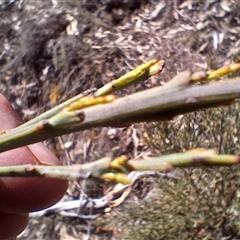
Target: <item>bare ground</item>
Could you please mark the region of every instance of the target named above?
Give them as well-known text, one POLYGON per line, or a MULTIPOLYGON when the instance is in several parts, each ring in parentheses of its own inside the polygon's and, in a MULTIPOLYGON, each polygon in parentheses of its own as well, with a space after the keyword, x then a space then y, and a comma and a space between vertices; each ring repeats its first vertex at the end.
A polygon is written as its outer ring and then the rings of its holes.
MULTIPOLYGON (((123 1, 112 0, 74 1, 26 1, 1 1, 0 6, 0 81, 2 93, 8 98, 21 117, 26 121, 72 96, 87 89, 100 86, 122 75, 143 62, 156 58, 165 60, 166 66, 162 74, 136 86, 120 92, 120 96, 161 84, 167 81, 179 72, 188 69, 194 71, 218 67, 239 60, 240 4, 236 1, 193 1, 189 0, 161 1, 154 0, 136 1, 129 0, 123 1)), ((90 239, 201 239, 238 239, 239 233, 236 226, 238 222, 226 207, 217 201, 219 197, 208 185, 208 195, 212 205, 208 205, 208 201, 202 197, 203 191, 201 187, 193 194, 190 179, 200 172, 183 172, 184 180, 180 182, 163 178, 143 178, 136 183, 129 198, 120 206, 102 215, 89 226, 89 221, 76 218, 72 219, 55 215, 30 220, 29 227, 19 239, 83 239, 87 234, 87 230, 91 229, 90 239), (193 201, 200 201, 194 208, 193 201), (190 199, 192 193, 195 199, 190 199), (177 190, 182 189, 181 195, 177 190)), ((209 133, 205 124, 218 121, 221 115, 230 125, 237 124, 236 106, 216 112, 206 112, 187 115, 183 120, 179 119, 172 122, 154 125, 138 124, 125 128, 114 129, 114 134, 109 134, 109 128, 97 129, 69 135, 63 137, 64 142, 70 145, 67 149, 56 139, 45 142, 64 162, 67 150, 70 154, 72 163, 84 163, 106 155, 117 156, 125 154, 134 158, 158 154, 178 152, 191 148, 202 146, 216 148, 222 152, 236 153, 238 149, 232 149, 228 144, 232 138, 222 141, 213 135, 221 130, 217 127, 209 133), (192 120, 201 127, 196 134, 192 120), (214 117, 205 123, 204 114, 214 117), (178 132, 182 133, 180 140, 175 138, 178 132), (156 142, 147 141, 150 134, 156 142), (165 144, 156 144, 159 140, 165 144)), ((110 184, 88 182, 87 194, 92 197, 99 197, 105 194, 110 184)), ((79 196, 79 184, 72 183, 64 200, 79 196)), ((208 171, 209 176, 216 175, 217 170, 208 171)), ((201 186, 205 183, 203 177, 198 180, 201 186)), ((222 176, 228 174, 223 171, 222 176)), ((232 200, 235 204, 237 198, 232 200)))

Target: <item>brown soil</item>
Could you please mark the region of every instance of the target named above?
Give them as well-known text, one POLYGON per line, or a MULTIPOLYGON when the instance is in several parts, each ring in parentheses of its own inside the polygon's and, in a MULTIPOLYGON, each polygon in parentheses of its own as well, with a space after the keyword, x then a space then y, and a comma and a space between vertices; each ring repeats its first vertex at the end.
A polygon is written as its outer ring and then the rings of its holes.
MULTIPOLYGON (((130 0, 120 1, 116 0, 62 1, 13 1, 6 0, 0 2, 0 75, 1 93, 5 95, 22 118, 26 121, 72 96, 91 88, 100 86, 120 76, 140 64, 155 58, 165 60, 166 66, 162 74, 152 78, 136 86, 119 92, 120 96, 144 89, 162 84, 170 79, 179 72, 188 69, 194 71, 218 67, 239 60, 240 4, 236 1, 202 1, 182 0, 166 1, 149 0, 139 1, 130 0)), ((123 154, 135 158, 141 155, 152 155, 159 153, 158 149, 149 147, 143 139, 145 124, 136 124, 127 128, 116 129, 114 135, 109 135, 109 128, 95 129, 62 137, 64 142, 69 142, 71 146, 67 149, 56 139, 45 142, 63 161, 66 157, 65 152, 69 151, 73 163, 81 163, 94 160, 107 155, 116 156, 123 154)), ((87 224, 83 220, 66 218, 55 215, 38 219, 31 219, 29 227, 19 239, 83 239, 87 230, 87 224)), ((127 231, 121 224, 117 224, 113 227, 104 227, 104 221, 92 226, 91 231, 92 240, 102 235, 102 239, 127 239, 126 233, 132 230, 130 225, 127 231), (121 236, 120 231, 126 231, 121 236)), ((128 207, 136 200, 136 209, 141 208, 141 196, 152 189, 153 180, 143 179, 136 187, 126 206, 128 207)), ((102 183, 95 184, 91 182, 87 191, 90 196, 94 197, 103 195, 105 190, 109 186, 102 183)), ((73 183, 64 199, 79 196, 79 184, 73 183)), ((118 209, 111 212, 112 216, 122 215, 118 209)), ((203 235, 198 236, 208 236, 208 230, 202 228, 203 235)), ((160 237, 148 239, 168 239, 160 237)), ((103 217, 107 222, 108 214, 103 217)))

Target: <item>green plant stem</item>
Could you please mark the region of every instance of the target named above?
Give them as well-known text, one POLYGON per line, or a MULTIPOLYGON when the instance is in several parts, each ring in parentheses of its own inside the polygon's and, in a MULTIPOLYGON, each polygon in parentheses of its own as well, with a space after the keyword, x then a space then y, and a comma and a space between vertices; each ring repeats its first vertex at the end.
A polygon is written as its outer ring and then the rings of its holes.
MULTIPOLYGON (((43 120, 38 123, 20 128, 10 130, 0 136, 0 150, 1 152, 58 136, 69 133, 96 127, 108 126, 119 127, 129 125, 136 122, 160 121, 169 120, 178 115, 197 110, 214 107, 227 104, 240 97, 240 77, 232 80, 217 82, 201 85, 195 85, 187 86, 183 85, 169 86, 158 87, 135 93, 125 97, 117 99, 110 103, 101 104, 89 107, 69 113, 69 116, 64 115, 64 111, 58 115, 58 119, 54 116, 51 118, 43 120)), ((186 78, 190 75, 186 73, 186 78)))
MULTIPOLYGON (((161 72, 164 67, 164 62, 163 60, 159 61, 155 60, 153 60, 149 62, 141 65, 137 67, 123 76, 119 78, 108 83, 96 91, 93 95, 96 97, 104 96, 108 94, 112 93, 122 88, 126 88, 126 87, 144 80, 148 79, 148 78, 161 72)), ((58 113, 71 104, 90 94, 92 92, 88 90, 83 93, 73 97, 53 108, 45 112, 31 120, 17 127, 19 130, 19 128, 23 128, 26 126, 32 125, 41 121, 41 120, 48 119, 58 113)))
POLYGON ((151 170, 163 172, 167 172, 172 170, 177 167, 207 166, 218 166, 239 164, 240 160, 238 156, 230 155, 218 155, 212 150, 203 150, 197 151, 188 151, 184 153, 180 153, 156 157, 148 159, 129 160, 124 156, 119 158, 113 159, 107 157, 88 163, 82 165, 66 166, 50 166, 30 165, 10 166, 0 167, 0 177, 43 177, 63 179, 77 179, 90 178, 101 178, 119 182, 124 184, 131 183, 126 174, 132 171, 147 171, 151 170))

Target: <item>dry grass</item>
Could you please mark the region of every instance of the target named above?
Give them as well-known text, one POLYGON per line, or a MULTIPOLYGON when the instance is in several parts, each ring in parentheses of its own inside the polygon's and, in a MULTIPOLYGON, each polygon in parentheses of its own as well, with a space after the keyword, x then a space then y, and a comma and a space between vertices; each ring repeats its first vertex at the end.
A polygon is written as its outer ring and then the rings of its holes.
MULTIPOLYGON (((181 0, 169 1, 144 1, 144 5, 137 1, 109 1, 105 5, 98 1, 62 1, 62 5, 53 5, 51 1, 25 1, 23 11, 19 10, 16 3, 8 7, 1 5, 0 38, 4 44, 0 48, 0 63, 1 67, 0 82, 2 93, 6 95, 23 119, 27 120, 69 97, 92 87, 97 87, 123 74, 135 66, 152 58, 165 59, 166 67, 161 77, 155 77, 133 88, 120 92, 119 95, 162 84, 178 72, 188 69, 195 71, 224 65, 238 58, 239 52, 239 3, 235 1, 203 1, 181 0), (79 35, 72 35, 63 31, 56 37, 46 39, 46 45, 35 61, 19 61, 16 67, 12 67, 12 60, 19 56, 26 56, 27 51, 36 51, 36 43, 31 49, 27 48, 30 40, 34 43, 33 29, 38 29, 42 34, 42 26, 46 32, 51 25, 43 22, 66 10, 78 23, 79 35)), ((235 168, 193 169, 175 171, 177 178, 150 178, 142 179, 128 200, 121 206, 104 215, 92 224, 91 235, 94 240, 100 235, 104 239, 232 239, 239 238, 238 197, 239 171, 235 168), (145 188, 151 192, 143 194, 145 188), (140 196, 147 196, 143 200, 140 196)), ((197 147, 216 148, 219 152, 235 154, 239 152, 239 131, 238 126, 239 118, 238 103, 230 106, 193 113, 181 116, 169 122, 136 125, 120 129, 114 129, 114 135, 109 135, 109 128, 97 129, 67 136, 62 139, 71 146, 66 149, 56 140, 51 140, 46 144, 62 159, 66 158, 64 151, 68 151, 73 162, 81 162, 90 161, 106 155, 114 155, 127 154, 132 157, 178 152, 197 147)), ((87 232, 88 224, 83 220, 66 218, 59 216, 50 216, 39 219, 31 219, 29 227, 20 239, 83 239, 87 232)), ((88 193, 93 196, 103 196, 106 185, 95 183, 94 187, 89 184, 88 193)), ((65 197, 67 199, 78 196, 79 188, 78 183, 73 183, 65 197)))

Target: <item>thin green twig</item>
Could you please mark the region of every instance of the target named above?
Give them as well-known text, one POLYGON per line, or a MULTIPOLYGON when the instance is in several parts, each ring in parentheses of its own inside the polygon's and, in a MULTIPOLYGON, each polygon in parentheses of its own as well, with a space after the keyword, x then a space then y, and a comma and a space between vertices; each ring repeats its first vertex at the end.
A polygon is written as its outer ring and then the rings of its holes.
MULTIPOLYGON (((132 94, 128 96, 114 100, 111 102, 100 102, 100 104, 84 108, 79 110, 69 111, 65 108, 59 113, 49 118, 34 124, 10 130, 0 136, 0 152, 5 151, 58 136, 95 127, 108 126, 118 127, 119 126, 125 126, 137 122, 162 121, 169 120, 178 115, 201 109, 214 107, 227 104, 240 97, 240 77, 232 80, 216 82, 210 84, 185 86, 176 84, 172 86, 167 84, 162 87, 158 87, 132 94)), ((185 81, 189 81, 189 72, 180 74, 180 79, 186 77, 185 81)))
POLYGON ((73 179, 96 178, 119 182, 125 184, 131 183, 131 180, 127 177, 127 173, 133 171, 147 171, 151 170, 163 172, 168 172, 177 167, 208 166, 223 166, 238 164, 240 163, 240 159, 238 156, 230 155, 217 155, 214 150, 195 149, 195 150, 174 154, 145 159, 132 160, 127 158, 126 156, 122 156, 112 160, 113 159, 107 157, 88 163, 82 165, 66 166, 48 166, 30 165, 10 166, 0 167, 0 177, 42 177, 65 179, 73 179))
MULTIPOLYGON (((85 94, 81 94, 65 102, 34 119, 14 129, 5 132, 0 135, 0 152, 23 146, 72 132, 103 126, 111 126, 115 127, 127 125, 137 122, 161 120, 162 121, 171 119, 175 116, 200 109, 214 107, 228 103, 232 103, 235 99, 240 98, 240 78, 200 85, 194 85, 193 82, 201 82, 210 81, 240 68, 240 64, 235 64, 213 71, 205 73, 196 73, 192 74, 188 71, 181 73, 168 82, 163 86, 154 88, 140 92, 118 99, 112 95, 107 95, 114 91, 139 81, 161 72, 164 61, 153 60, 145 64, 141 65, 129 73, 118 79, 113 81, 97 91, 92 95, 85 94)), ((38 166, 28 165, 0 167, 0 176, 48 177, 57 178, 70 178, 74 179, 91 177, 96 178, 101 178, 126 183, 130 183, 126 174, 130 171, 139 171, 154 170, 166 172, 176 167, 183 167, 203 165, 225 165, 238 164, 240 159, 236 156, 228 155, 218 155, 212 151, 205 150, 201 151, 197 150, 184 153, 152 158, 151 161, 143 159, 138 161, 130 160, 125 157, 120 157, 116 159, 105 158, 89 163, 83 165, 67 166, 38 166)))

